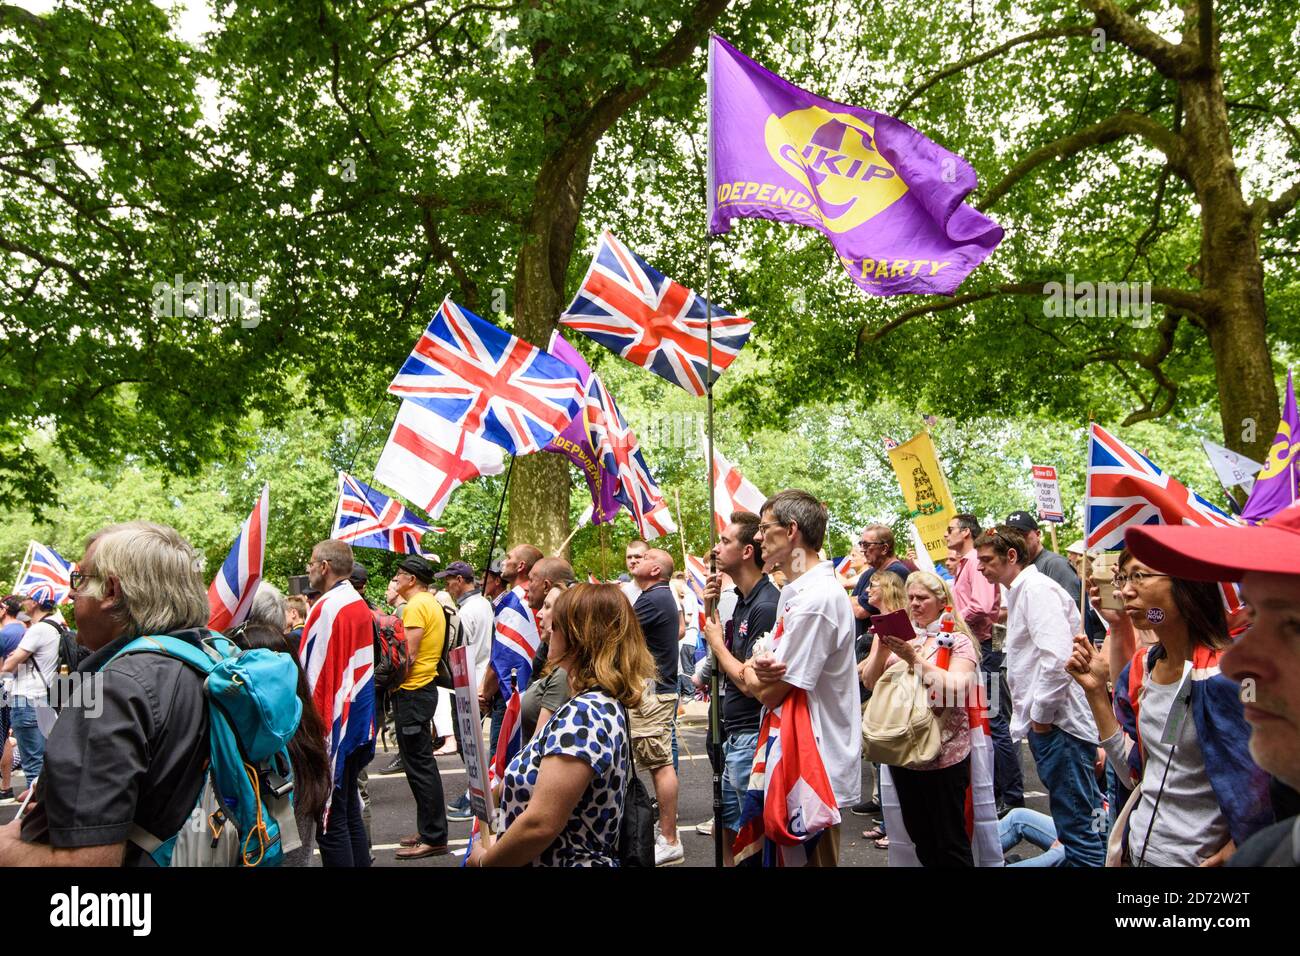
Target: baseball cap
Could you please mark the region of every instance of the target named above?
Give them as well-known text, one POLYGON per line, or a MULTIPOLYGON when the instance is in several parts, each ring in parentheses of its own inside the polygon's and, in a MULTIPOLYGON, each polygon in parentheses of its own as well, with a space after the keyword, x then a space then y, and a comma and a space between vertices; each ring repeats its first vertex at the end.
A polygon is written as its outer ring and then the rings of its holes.
POLYGON ((1015 511, 1007 516, 1005 523, 1006 525, 1021 531, 1036 531, 1040 530, 1038 522, 1029 512, 1023 511, 1015 511))
POLYGON ((428 584, 434 579, 434 570, 432 565, 420 555, 408 555, 398 564, 398 568, 408 572, 423 584, 428 584))
POLYGON ((435 574, 435 578, 440 580, 452 576, 460 576, 469 580, 474 580, 476 576, 474 569, 466 562, 462 561, 454 561, 444 570, 435 574))
POLYGON ((498 577, 499 578, 503 576, 503 559, 498 559, 491 562, 487 573, 498 577))
POLYGON ((364 565, 358 561, 354 561, 352 570, 349 577, 354 586, 365 586, 368 581, 368 572, 364 565))
POLYGON ((1135 557, 1159 571, 1192 580, 1215 581, 1240 581, 1244 574, 1251 572, 1300 575, 1300 504, 1294 504, 1276 515, 1265 524, 1227 527, 1202 527, 1171 525, 1131 526, 1125 533, 1125 545, 1135 557))
POLYGON ((52 586, 47 584, 38 584, 28 587, 25 591, 25 596, 34 602, 43 610, 52 610, 56 605, 54 590, 52 586))

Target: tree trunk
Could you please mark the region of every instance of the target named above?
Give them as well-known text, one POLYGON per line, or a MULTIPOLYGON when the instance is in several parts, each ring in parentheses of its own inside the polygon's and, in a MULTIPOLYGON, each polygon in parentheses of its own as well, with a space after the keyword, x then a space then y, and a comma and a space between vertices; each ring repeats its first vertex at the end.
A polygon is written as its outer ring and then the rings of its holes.
MULTIPOLYGON (((515 284, 515 332, 520 337, 545 349, 565 302, 565 280, 586 193, 593 153, 589 149, 562 175, 555 171, 565 165, 561 155, 552 155, 539 171, 534 201, 518 260, 515 284)), ((517 459, 511 486, 506 540, 512 545, 531 543, 550 556, 570 533, 569 503, 571 484, 570 464, 565 455, 538 453, 517 459)), ((567 545, 562 555, 568 557, 567 545)))
POLYGON ((1215 366, 1222 427, 1226 446, 1258 460, 1265 459, 1279 420, 1278 395, 1274 381, 1266 332, 1267 317, 1257 223, 1242 193, 1240 180, 1235 164, 1217 52, 1211 72, 1181 82, 1185 120, 1183 135, 1188 145, 1189 174, 1201 208, 1201 255, 1199 268, 1202 290, 1213 304, 1208 315, 1203 316, 1215 366))

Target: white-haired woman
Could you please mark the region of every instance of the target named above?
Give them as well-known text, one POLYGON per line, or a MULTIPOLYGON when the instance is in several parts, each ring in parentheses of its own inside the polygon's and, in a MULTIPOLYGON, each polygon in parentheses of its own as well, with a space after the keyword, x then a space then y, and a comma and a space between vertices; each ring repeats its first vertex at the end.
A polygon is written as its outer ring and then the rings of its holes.
POLYGON ((946 670, 936 663, 943 610, 954 603, 948 584, 934 574, 920 571, 909 574, 906 584, 907 611, 916 635, 911 641, 878 634, 860 674, 865 685, 872 689, 888 667, 901 662, 918 672, 931 692, 932 705, 941 722, 941 745, 937 758, 914 768, 890 767, 890 775, 898 798, 905 826, 922 866, 973 867, 974 861, 965 822, 965 798, 970 779, 970 729, 966 706, 972 692, 979 659, 971 633, 959 615, 954 614, 955 631, 950 663, 946 670))

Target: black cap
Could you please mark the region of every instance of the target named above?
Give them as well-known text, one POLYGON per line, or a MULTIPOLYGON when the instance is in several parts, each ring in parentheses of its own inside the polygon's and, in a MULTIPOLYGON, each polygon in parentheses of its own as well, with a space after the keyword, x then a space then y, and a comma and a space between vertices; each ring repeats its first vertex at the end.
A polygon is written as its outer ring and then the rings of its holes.
POLYGON ((398 564, 398 568, 411 574, 422 583, 427 585, 434 580, 434 570, 432 565, 421 556, 412 554, 407 556, 398 564))
POLYGON ((459 576, 471 581, 475 579, 476 575, 474 570, 467 562, 461 561, 457 561, 451 563, 446 569, 436 574, 435 578, 440 580, 452 576, 459 576))
POLYGON ((364 565, 358 561, 354 561, 352 570, 349 578, 352 584, 359 589, 364 587, 368 581, 368 572, 364 565))
POLYGON ((1014 511, 1007 518, 1005 522, 1006 525, 1024 532, 1040 530, 1038 522, 1029 512, 1023 511, 1014 511))

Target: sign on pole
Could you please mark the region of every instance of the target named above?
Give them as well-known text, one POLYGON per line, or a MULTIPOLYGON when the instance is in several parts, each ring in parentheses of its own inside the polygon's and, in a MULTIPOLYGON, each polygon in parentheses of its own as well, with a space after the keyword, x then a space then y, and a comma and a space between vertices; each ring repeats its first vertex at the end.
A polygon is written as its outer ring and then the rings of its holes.
POLYGON ((473 814, 482 821, 490 833, 492 826, 492 798, 488 783, 488 773, 482 736, 482 727, 477 694, 477 677, 474 672, 474 658, 467 655, 467 646, 461 646, 451 650, 448 655, 453 677, 456 709, 456 719, 461 730, 461 743, 467 776, 469 798, 473 814))
POLYGON ((922 539, 923 548, 935 562, 946 558, 945 530, 956 510, 930 434, 923 430, 907 441, 888 450, 887 454, 899 480, 905 501, 910 511, 904 516, 914 524, 922 539))
POLYGON ((1033 465, 1032 469, 1039 520, 1059 523, 1064 521, 1063 506, 1056 469, 1052 466, 1033 465))

